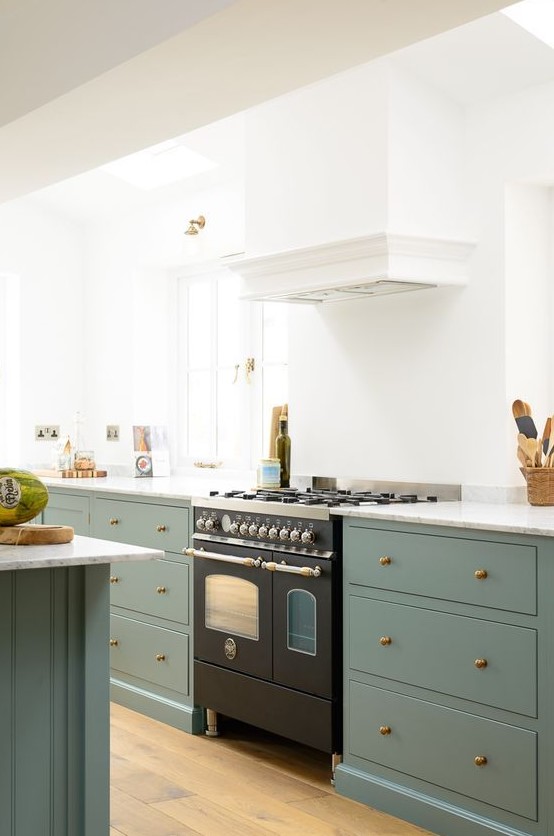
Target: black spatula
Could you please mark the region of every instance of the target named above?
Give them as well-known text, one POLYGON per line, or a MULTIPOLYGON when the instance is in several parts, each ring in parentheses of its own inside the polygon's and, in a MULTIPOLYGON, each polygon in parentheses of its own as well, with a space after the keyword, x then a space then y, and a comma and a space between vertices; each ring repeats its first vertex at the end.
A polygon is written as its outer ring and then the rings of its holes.
POLYGON ((512 410, 515 421, 519 431, 528 438, 537 438, 538 434, 536 426, 530 414, 530 409, 528 405, 521 400, 515 400, 512 406, 512 410))

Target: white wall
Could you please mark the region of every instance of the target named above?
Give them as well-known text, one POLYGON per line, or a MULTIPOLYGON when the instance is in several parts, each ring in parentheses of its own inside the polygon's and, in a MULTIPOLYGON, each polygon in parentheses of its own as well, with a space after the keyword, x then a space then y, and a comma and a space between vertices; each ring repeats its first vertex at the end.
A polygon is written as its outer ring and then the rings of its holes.
MULTIPOLYGON (((431 88, 397 72, 388 61, 379 61, 263 105, 247 117, 247 172, 244 186, 232 183, 226 192, 208 192, 88 227, 84 249, 79 228, 18 203, 0 207, 0 271, 20 274, 24 293, 24 324, 43 336, 48 349, 40 355, 25 341, 22 379, 38 383, 22 392, 23 436, 29 440, 35 421, 66 421, 83 408, 100 463, 126 464, 130 461, 131 437, 116 445, 103 441, 105 423, 166 422, 172 419, 176 381, 173 369, 171 266, 188 258, 181 250, 183 222, 201 213, 209 219, 194 257, 208 257, 244 249, 251 255, 381 231, 408 232, 469 238, 477 241, 466 286, 322 306, 292 307, 290 345, 290 430, 293 441, 293 472, 498 486, 522 485, 515 453, 515 428, 510 407, 516 396, 532 402, 541 427, 553 399, 552 302, 550 296, 552 211, 550 185, 554 180, 554 84, 464 110, 431 88)), ((34 442, 24 448, 25 458, 37 460, 34 442)))
POLYGON ((19 283, 19 323, 20 345, 13 348, 20 353, 20 380, 13 407, 19 416, 20 446, 15 438, 11 447, 8 443, 7 466, 50 465, 51 450, 48 442, 34 442, 34 424, 56 423, 71 429, 75 410, 83 408, 86 387, 83 372, 84 349, 87 330, 87 313, 84 306, 83 275, 83 231, 79 225, 60 218, 35 206, 31 198, 0 205, 0 272, 11 274, 11 278, 19 283))

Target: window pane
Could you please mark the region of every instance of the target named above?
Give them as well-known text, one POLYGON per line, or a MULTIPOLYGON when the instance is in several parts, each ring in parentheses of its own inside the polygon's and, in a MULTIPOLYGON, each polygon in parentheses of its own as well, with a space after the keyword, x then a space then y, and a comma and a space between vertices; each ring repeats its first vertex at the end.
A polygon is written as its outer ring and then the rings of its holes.
POLYGON ((238 299, 239 287, 239 278, 235 276, 218 280, 218 365, 234 364, 240 362, 241 348, 241 320, 243 303, 238 299))
POLYGON ((236 459, 240 457, 241 449, 241 408, 240 399, 243 394, 242 387, 239 381, 233 384, 234 374, 234 369, 226 369, 218 371, 217 416, 217 457, 225 459, 236 459))
POLYGON ((190 368, 204 368, 209 367, 211 360, 211 349, 213 316, 211 306, 211 282, 197 282, 189 285, 188 308, 188 363, 190 368))
POLYGON ((212 411, 211 400, 210 374, 208 370, 201 372, 192 372, 188 375, 189 393, 189 409, 188 414, 189 440, 188 449, 191 456, 211 456, 211 417, 212 411))
POLYGON ((288 358, 288 341, 287 337, 288 323, 288 304, 271 303, 263 305, 263 343, 262 347, 264 362, 271 362, 286 363, 288 358))

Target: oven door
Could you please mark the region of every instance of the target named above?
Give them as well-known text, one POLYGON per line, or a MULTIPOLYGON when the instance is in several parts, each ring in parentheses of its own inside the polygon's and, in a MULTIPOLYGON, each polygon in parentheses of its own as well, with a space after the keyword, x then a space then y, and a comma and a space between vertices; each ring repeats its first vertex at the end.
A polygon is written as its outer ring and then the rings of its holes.
POLYGON ((334 620, 339 616, 334 610, 333 575, 335 568, 335 560, 322 560, 287 554, 284 558, 276 555, 278 569, 273 572, 273 666, 274 682, 322 697, 331 698, 334 692, 335 654, 333 631, 340 631, 342 625, 334 620), (313 575, 295 573, 293 566, 313 571, 313 575), (288 573, 287 568, 293 568, 293 572, 288 573))
POLYGON ((263 557, 254 549, 203 540, 195 543, 193 571, 194 575, 194 658, 213 664, 270 680, 272 672, 272 651, 271 640, 272 618, 272 575, 261 568, 263 557), (202 549, 213 557, 201 557, 202 549))

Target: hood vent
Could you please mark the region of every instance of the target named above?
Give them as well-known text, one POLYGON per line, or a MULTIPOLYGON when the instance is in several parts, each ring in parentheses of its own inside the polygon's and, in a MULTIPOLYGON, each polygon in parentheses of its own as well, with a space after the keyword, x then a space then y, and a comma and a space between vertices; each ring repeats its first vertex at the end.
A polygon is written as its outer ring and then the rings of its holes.
POLYGON ((467 261, 474 247, 473 243, 458 240, 430 238, 382 233, 252 258, 230 256, 223 259, 223 264, 243 278, 242 298, 248 300, 314 303, 338 301, 444 286, 464 285, 467 280, 467 261))

